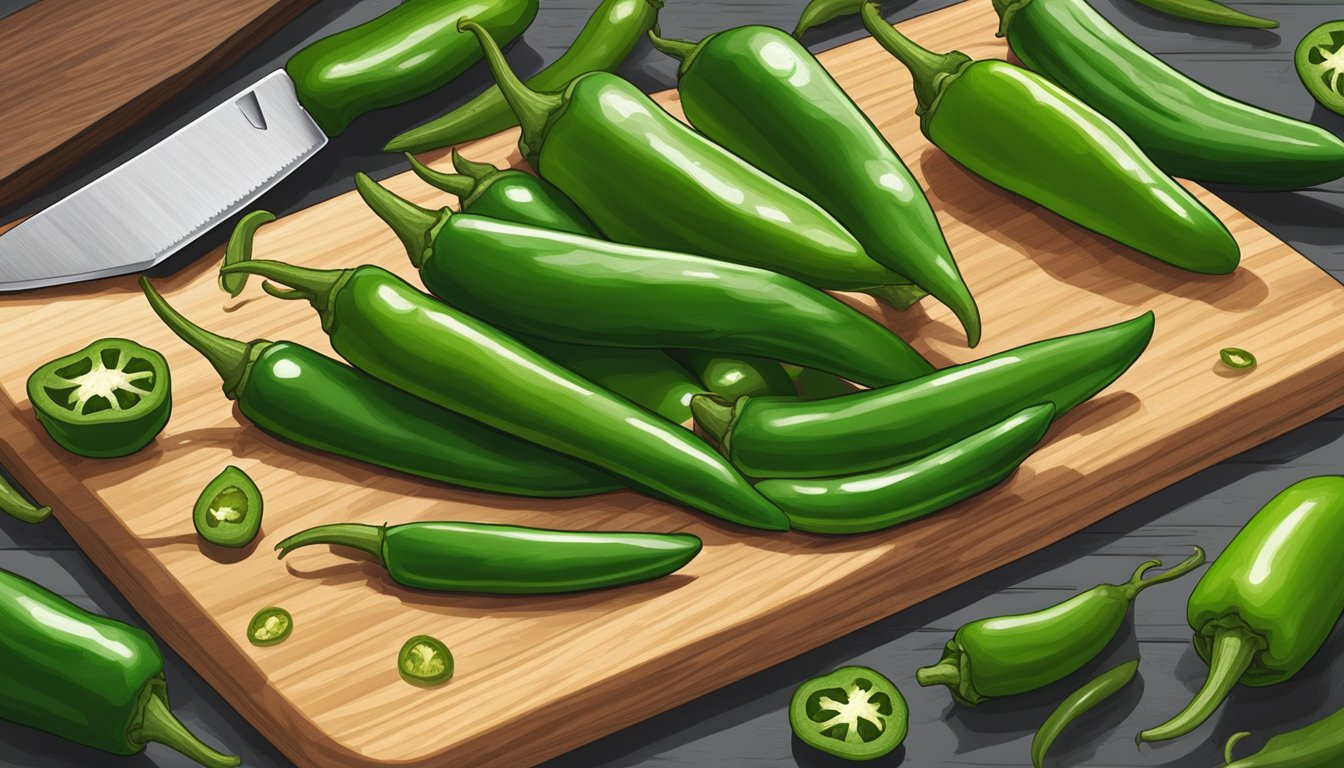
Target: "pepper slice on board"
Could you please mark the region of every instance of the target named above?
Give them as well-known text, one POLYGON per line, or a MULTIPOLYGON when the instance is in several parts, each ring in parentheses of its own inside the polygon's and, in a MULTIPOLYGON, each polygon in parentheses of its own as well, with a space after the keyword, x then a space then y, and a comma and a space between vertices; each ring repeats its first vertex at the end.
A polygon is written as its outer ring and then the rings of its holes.
POLYGON ((893 683, 875 670, 860 666, 845 666, 825 675, 808 680, 795 690, 789 708, 789 720, 793 732, 808 745, 838 757, 859 761, 876 759, 891 752, 903 742, 908 728, 908 707, 902 695, 893 683))
POLYGON ((278 644, 289 637, 293 629, 293 621, 292 616, 286 609, 276 606, 271 606, 262 609, 256 613, 249 623, 247 634, 249 640, 253 645, 262 646, 268 646, 278 644))
POLYGON ((76 352, 56 359, 38 368, 27 380, 27 392, 36 416, 53 440, 70 452, 85 457, 102 458, 124 456, 144 448, 162 429, 167 422, 171 411, 169 367, 160 353, 125 339, 105 337, 76 352))
POLYGON ((434 637, 426 635, 416 635, 407 640, 400 649, 397 661, 398 670, 404 680, 412 684, 422 686, 431 686, 440 684, 448 680, 454 672, 454 660, 452 654, 443 642, 434 637))
POLYGON ((260 528, 263 509, 263 501, 260 491, 253 480, 242 470, 234 466, 228 466, 203 489, 194 507, 193 514, 194 526, 201 537, 214 544, 227 547, 243 547, 255 538, 260 528))
POLYGON ((1297 46, 1294 59, 1296 70, 1304 85, 1318 103, 1337 113, 1344 114, 1344 19, 1325 23, 1308 32, 1297 46))

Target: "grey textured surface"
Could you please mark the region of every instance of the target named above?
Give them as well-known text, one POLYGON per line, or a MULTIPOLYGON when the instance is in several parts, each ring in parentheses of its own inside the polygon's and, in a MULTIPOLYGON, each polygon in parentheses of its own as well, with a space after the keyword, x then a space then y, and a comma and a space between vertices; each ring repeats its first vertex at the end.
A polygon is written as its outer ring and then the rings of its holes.
MULTIPOLYGON (((1175 563, 1197 543, 1216 556, 1244 522, 1279 489, 1309 475, 1340 472, 1344 464, 1344 411, 1339 411, 1176 484, 1053 546, 860 631, 549 762, 550 768, 612 768, 632 766, 820 766, 841 764, 791 738, 785 711, 793 687, 808 677, 851 662, 871 666, 892 678, 907 696, 912 714, 906 745, 874 766, 1026 766, 1031 733, 1063 696, 1101 669, 1141 656, 1139 679, 1115 700, 1078 723, 1056 743, 1052 764, 1099 766, 1210 766, 1220 764, 1222 741, 1237 729, 1257 732, 1241 749, 1252 752, 1267 735, 1303 725, 1344 705, 1344 633, 1337 631, 1295 682, 1267 689, 1238 689, 1219 715, 1192 735, 1167 746, 1135 750, 1133 734, 1177 711, 1200 684, 1205 668, 1190 646, 1183 603, 1198 574, 1143 593, 1119 638, 1090 666, 1049 689, 970 710, 954 707, 943 689, 921 689, 912 681, 915 667, 933 661, 956 626, 982 616, 1035 610, 1102 581, 1123 581, 1138 563, 1153 556, 1175 563)), ((1135 39, 1181 70, 1234 96, 1344 133, 1344 119, 1315 106, 1292 72, 1292 50, 1303 34, 1318 23, 1344 15, 1338 2, 1232 3, 1241 9, 1281 19, 1279 31, 1224 30, 1183 23, 1123 0, 1095 0, 1099 9, 1135 39)), ((271 69, 305 41, 361 21, 392 5, 389 0, 326 0, 234 67, 165 107, 135 132, 21 209, 0 213, 0 220, 47 203, 208 108, 214 100, 271 69)), ((405 167, 399 159, 378 152, 383 139, 469 97, 486 76, 479 68, 443 93, 368 117, 259 203, 283 214, 345 190, 355 169, 388 175, 405 167)), ((139 619, 53 520, 35 527, 0 518, 0 566, 37 580, 86 607, 139 624, 139 619)), ((1344 278, 1344 182, 1302 192, 1270 193, 1219 190, 1227 199, 1338 278, 1344 278)), ((167 671, 176 711, 208 741, 236 749, 248 766, 282 766, 290 763, 170 651, 167 671)), ((28 729, 0 722, 0 766, 187 766, 191 763, 159 745, 121 761, 28 729)), ((724 27, 753 21, 791 27, 803 0, 668 0, 661 21, 665 34, 693 39, 724 27)), ((534 71, 560 54, 597 1, 545 0, 537 23, 508 53, 517 68, 534 71)), ((649 91, 672 85, 671 61, 644 49, 622 71, 649 91)), ((816 51, 859 37, 856 22, 841 19, 813 32, 807 41, 816 51)), ((941 0, 887 6, 894 21, 948 5, 941 0)), ((224 239, 228 226, 164 268, 168 272, 224 239)), ((0 2, 0 14, 28 3, 0 2)))

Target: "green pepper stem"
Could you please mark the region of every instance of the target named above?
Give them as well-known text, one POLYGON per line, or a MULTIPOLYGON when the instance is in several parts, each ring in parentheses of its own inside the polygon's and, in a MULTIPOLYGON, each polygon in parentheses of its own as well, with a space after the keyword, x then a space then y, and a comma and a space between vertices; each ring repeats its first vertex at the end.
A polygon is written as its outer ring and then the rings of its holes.
POLYGON ((479 182, 491 176, 500 172, 499 168, 490 163, 483 161, 473 161, 463 156, 455 147, 450 154, 454 168, 460 174, 479 182))
POLYGON ((435 211, 421 207, 396 195, 361 172, 354 175, 357 190, 368 206, 391 228, 403 245, 413 266, 420 268, 432 251, 433 237, 452 215, 451 209, 445 208, 435 211))
POLYGON ((1232 751, 1238 742, 1252 735, 1251 732, 1245 731, 1235 733, 1229 737, 1224 746, 1224 755, 1225 763, 1230 764, 1234 762, 1232 755, 1232 751))
POLYGON ((956 75, 971 59, 960 51, 938 54, 924 48, 896 30, 881 14, 876 2, 867 2, 862 6, 861 15, 865 26, 881 46, 903 63, 910 71, 918 104, 916 113, 922 116, 933 107, 945 85, 946 78, 956 75))
POLYGON ((1138 594, 1148 587, 1176 579, 1188 573, 1206 562, 1205 552, 1201 547, 1195 546, 1195 551, 1191 556, 1159 575, 1148 579, 1144 579, 1144 574, 1150 569, 1162 566, 1162 562, 1158 560, 1152 560, 1144 563, 1137 568, 1128 582, 1119 586, 1125 598, 1129 601, 1133 601, 1138 594))
POLYGON ((324 270, 307 268, 271 260, 257 260, 220 267, 221 273, 239 272, 258 275, 270 280, 274 280, 292 289, 292 292, 281 292, 267 287, 267 292, 276 297, 287 300, 306 299, 320 313, 325 313, 330 306, 331 296, 346 275, 353 271, 348 269, 324 270))
POLYGON ((255 342, 249 344, 210 332, 193 323, 179 313, 159 294, 146 277, 141 276, 139 283, 152 309, 165 324, 180 338, 197 351, 210 363, 222 380, 225 393, 231 399, 236 399, 237 389, 243 378, 249 359, 264 346, 271 342, 255 342))
POLYGON ((898 310, 904 311, 929 294, 924 290, 916 285, 895 283, 888 285, 880 286, 870 289, 864 292, 898 310))
POLYGON ((447 173, 435 170, 421 163, 409 152, 404 154, 415 174, 423 181, 436 188, 454 195, 462 201, 473 193, 477 185, 473 178, 456 173, 447 173))
POLYGON ((382 549, 386 527, 361 524, 346 523, 317 526, 297 533, 283 540, 276 545, 281 560, 294 549, 315 544, 334 544, 353 548, 371 554, 380 564, 384 564, 382 549))
POLYGON ((552 116, 562 107, 564 99, 559 93, 544 93, 533 90, 523 83, 511 69, 498 45, 488 31, 475 22, 464 20, 458 23, 459 31, 469 31, 476 35, 492 73, 505 100, 518 119, 522 134, 519 145, 524 155, 535 168, 540 150, 545 138, 546 126, 552 116))
POLYGON ((151 684, 154 690, 142 699, 142 711, 139 724, 128 734, 133 743, 146 744, 152 742, 164 744, 208 768, 232 768, 241 764, 239 757, 218 752, 199 739, 174 715, 169 707, 161 687, 151 684))
POLYGON ((647 32, 647 36, 653 47, 660 52, 682 61, 686 60, 696 49, 697 44, 689 41, 662 38, 652 29, 647 32))
POLYGON ((791 36, 797 39, 811 29, 841 16, 857 14, 864 0, 813 0, 803 10, 796 24, 791 36))
POLYGON ((51 510, 49 506, 37 506, 30 502, 14 487, 7 481, 4 476, 0 474, 0 510, 23 522, 34 524, 41 522, 51 515, 51 510))
POLYGON ((721 441, 730 428, 735 406, 719 396, 710 394, 697 394, 692 397, 690 406, 696 425, 716 441, 721 441))
POLYGON ((1207 720, 1218 708, 1242 676, 1250 667, 1263 645, 1259 638, 1248 628, 1241 626, 1216 628, 1211 646, 1208 676, 1202 688, 1183 710, 1167 722, 1139 733, 1135 740, 1138 744, 1168 740, 1187 734, 1207 720))
POLYGON ((944 685, 951 689, 955 690, 961 685, 961 676, 959 666, 951 661, 943 660, 937 664, 917 669, 915 674, 917 683, 922 687, 928 687, 936 685, 944 685))

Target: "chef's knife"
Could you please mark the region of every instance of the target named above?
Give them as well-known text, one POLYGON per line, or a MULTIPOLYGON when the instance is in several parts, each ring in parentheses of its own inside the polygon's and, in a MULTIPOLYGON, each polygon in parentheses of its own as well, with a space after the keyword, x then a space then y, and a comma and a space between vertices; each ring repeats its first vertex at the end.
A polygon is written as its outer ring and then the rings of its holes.
POLYGON ((470 17, 504 39, 514 39, 535 18, 537 0, 408 0, 372 21, 315 42, 297 52, 276 71, 117 168, 0 235, 0 291, 15 291, 140 271, 157 264, 223 220, 242 210, 341 132, 360 114, 416 98, 446 83, 482 57, 473 34, 458 32, 457 21, 470 17))

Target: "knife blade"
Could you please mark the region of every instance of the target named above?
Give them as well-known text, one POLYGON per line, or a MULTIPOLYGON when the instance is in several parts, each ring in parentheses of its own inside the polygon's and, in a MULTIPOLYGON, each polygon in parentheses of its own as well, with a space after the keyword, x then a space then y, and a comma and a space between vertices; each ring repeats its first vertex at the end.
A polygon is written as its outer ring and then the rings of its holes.
POLYGON ((469 17, 506 39, 514 39, 535 18, 537 0, 408 0, 374 20, 307 45, 277 70, 118 167, 0 235, 0 292, 24 290, 141 271, 161 262, 222 221, 238 213, 341 133, 356 115, 419 97, 451 80, 482 57, 473 35, 457 31, 457 21, 469 17))

